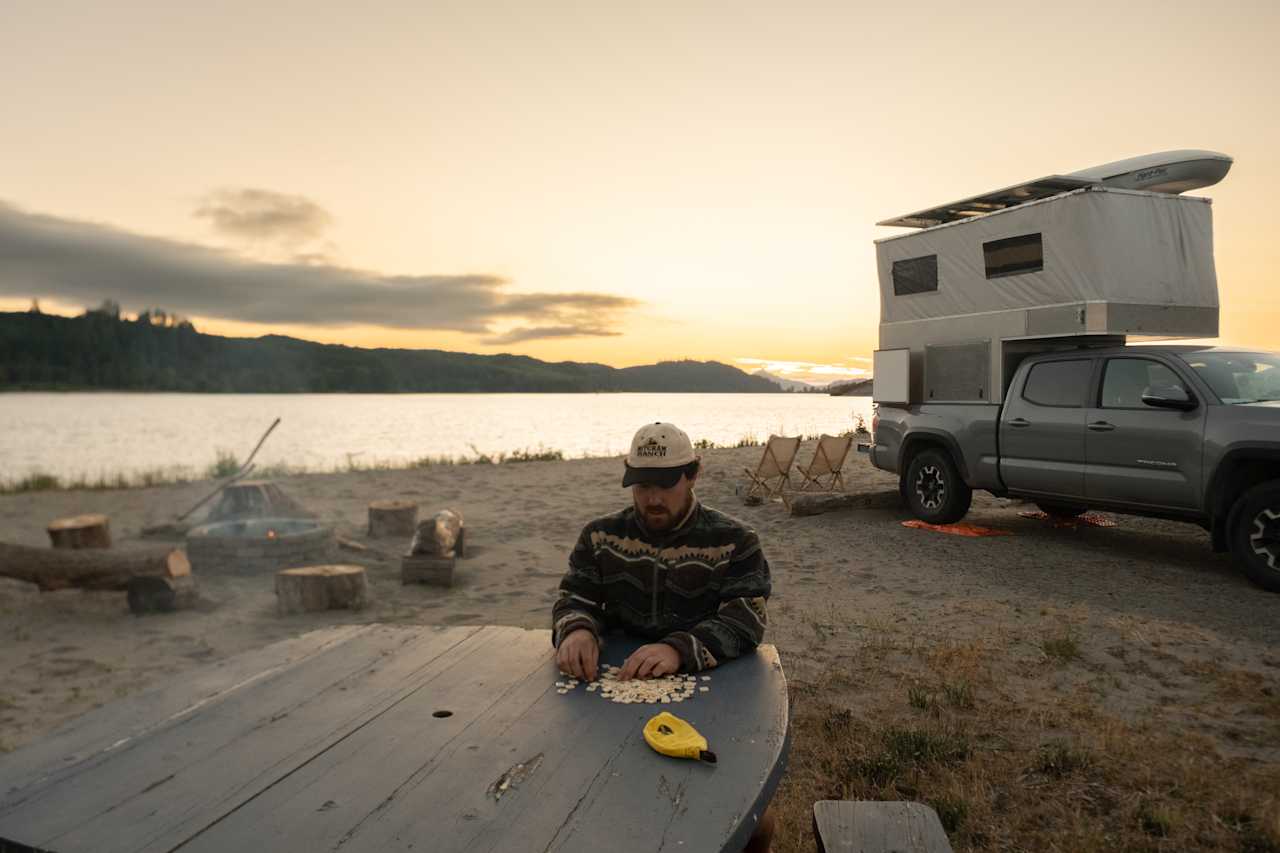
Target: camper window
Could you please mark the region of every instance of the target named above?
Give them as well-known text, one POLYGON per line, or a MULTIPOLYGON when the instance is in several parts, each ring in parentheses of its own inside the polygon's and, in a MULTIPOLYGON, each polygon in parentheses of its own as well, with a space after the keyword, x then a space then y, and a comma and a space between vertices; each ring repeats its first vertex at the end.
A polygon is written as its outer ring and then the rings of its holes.
POLYGON ((1024 385, 1023 397, 1034 405, 1079 408, 1084 406, 1092 371, 1092 361, 1088 359, 1043 362, 1033 366, 1024 385))
POLYGON ((1042 238, 1040 233, 1033 233, 983 243, 986 274, 987 279, 1005 276, 1039 271, 1043 269, 1043 255, 1042 238))
POLYGON ((937 255, 930 255, 893 262, 892 275, 895 295, 899 296, 936 291, 938 290, 938 278, 937 255))

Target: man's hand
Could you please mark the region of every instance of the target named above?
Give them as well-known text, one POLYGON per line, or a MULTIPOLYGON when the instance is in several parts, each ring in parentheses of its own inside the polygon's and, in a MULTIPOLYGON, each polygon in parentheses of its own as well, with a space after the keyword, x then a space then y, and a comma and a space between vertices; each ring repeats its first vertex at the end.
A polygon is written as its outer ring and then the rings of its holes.
POLYGON ((557 665, 561 671, 581 680, 592 681, 596 678, 599 653, 599 645, 594 634, 590 629, 578 628, 562 638, 557 651, 557 665))
POLYGON ((677 672, 681 663, 679 654, 674 647, 664 643, 655 643, 641 646, 627 658, 617 677, 620 680, 628 680, 633 677, 646 678, 653 678, 677 672))

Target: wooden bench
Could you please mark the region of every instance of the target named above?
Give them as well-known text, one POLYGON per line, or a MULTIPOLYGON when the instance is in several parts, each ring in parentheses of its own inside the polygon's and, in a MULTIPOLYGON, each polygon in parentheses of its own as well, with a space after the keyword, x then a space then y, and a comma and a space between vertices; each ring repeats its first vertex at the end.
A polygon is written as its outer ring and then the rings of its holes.
POLYGON ((913 802, 884 802, 823 800, 813 806, 813 826, 817 853, 953 853, 936 811, 924 804, 913 802))

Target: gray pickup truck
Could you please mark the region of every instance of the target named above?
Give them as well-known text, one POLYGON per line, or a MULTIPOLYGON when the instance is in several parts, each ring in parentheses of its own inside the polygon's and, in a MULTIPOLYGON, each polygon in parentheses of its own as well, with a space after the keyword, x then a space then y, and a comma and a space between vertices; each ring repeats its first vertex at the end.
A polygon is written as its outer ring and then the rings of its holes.
POLYGON ((1131 346, 1077 349, 1027 356, 1016 366, 1001 404, 879 404, 873 422, 872 464, 899 475, 903 499, 916 517, 932 523, 951 523, 965 516, 975 489, 1032 500, 1048 513, 1074 515, 1090 508, 1192 522, 1210 531, 1215 552, 1230 550, 1252 581, 1267 589, 1280 592, 1280 354, 1195 346, 1131 346))

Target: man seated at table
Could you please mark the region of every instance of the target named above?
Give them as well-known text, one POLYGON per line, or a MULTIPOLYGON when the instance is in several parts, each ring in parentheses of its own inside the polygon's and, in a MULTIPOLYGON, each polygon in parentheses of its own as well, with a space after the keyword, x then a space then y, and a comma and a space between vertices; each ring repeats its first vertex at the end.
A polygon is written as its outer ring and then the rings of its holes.
MULTIPOLYGON (((601 636, 614 627, 653 642, 641 646, 623 663, 618 679, 648 678, 707 670, 754 650, 762 640, 767 623, 766 601, 771 591, 769 568, 755 532, 731 517, 701 504, 693 490, 701 464, 686 433, 669 423, 654 423, 643 427, 634 435, 621 486, 632 488, 632 506, 587 523, 569 557, 569 569, 560 584, 560 595, 553 607, 553 637, 560 670, 584 681, 596 679, 601 636)), ((770 807, 763 814, 745 851, 761 853, 769 850, 775 823, 770 807)))

